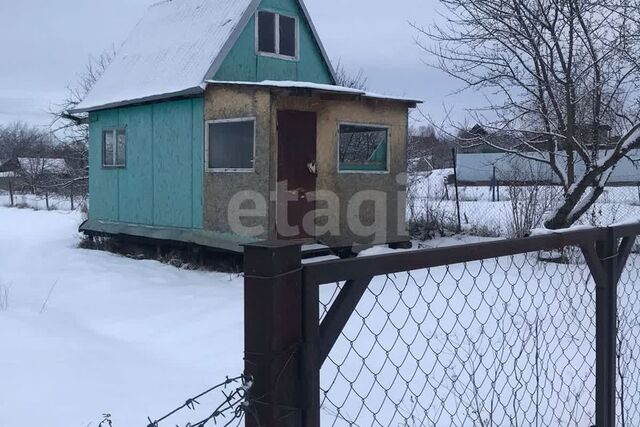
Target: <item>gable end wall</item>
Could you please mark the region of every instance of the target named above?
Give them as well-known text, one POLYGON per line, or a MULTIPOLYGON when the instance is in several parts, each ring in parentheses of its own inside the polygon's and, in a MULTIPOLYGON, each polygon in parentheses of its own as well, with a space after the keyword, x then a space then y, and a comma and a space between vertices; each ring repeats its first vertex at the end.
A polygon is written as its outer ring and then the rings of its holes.
POLYGON ((316 42, 311 29, 305 17, 296 0, 263 0, 257 10, 268 10, 299 18, 299 44, 300 58, 296 61, 281 59, 259 55, 255 51, 255 15, 251 18, 235 44, 223 62, 213 79, 223 81, 246 81, 255 82, 269 80, 305 81, 324 84, 334 84, 333 78, 327 64, 325 62, 320 48, 316 42))

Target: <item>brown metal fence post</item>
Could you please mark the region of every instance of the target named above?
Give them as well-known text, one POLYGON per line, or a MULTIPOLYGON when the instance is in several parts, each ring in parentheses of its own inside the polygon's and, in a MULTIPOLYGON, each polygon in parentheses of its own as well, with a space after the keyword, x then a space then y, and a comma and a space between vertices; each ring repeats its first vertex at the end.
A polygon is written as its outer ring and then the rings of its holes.
POLYGON ((301 376, 301 348, 303 344, 303 330, 301 245, 297 243, 277 242, 266 242, 245 246, 245 280, 244 284, 245 312, 245 373, 253 378, 250 406, 246 418, 246 427, 303 427, 304 382, 301 376))
POLYGON ((305 397, 303 402, 304 414, 304 418, 303 422, 305 427, 320 427, 320 371, 321 367, 320 354, 320 327, 319 323, 320 319, 319 308, 319 286, 315 283, 303 281, 303 328, 304 342, 302 352, 302 373, 305 383, 305 397))
POLYGON ((614 236, 612 230, 609 231, 607 239, 598 246, 606 276, 606 282, 596 288, 596 426, 601 427, 615 427, 616 389, 616 379, 617 303, 617 240, 614 236))
POLYGON ((617 289, 620 271, 619 261, 626 259, 623 254, 618 253, 619 245, 613 229, 608 227, 605 240, 595 242, 595 246, 584 246, 582 249, 596 286, 596 341, 595 345, 596 355, 595 369, 596 381, 595 399, 596 409, 596 427, 614 427, 616 419, 616 369, 617 315, 617 289))

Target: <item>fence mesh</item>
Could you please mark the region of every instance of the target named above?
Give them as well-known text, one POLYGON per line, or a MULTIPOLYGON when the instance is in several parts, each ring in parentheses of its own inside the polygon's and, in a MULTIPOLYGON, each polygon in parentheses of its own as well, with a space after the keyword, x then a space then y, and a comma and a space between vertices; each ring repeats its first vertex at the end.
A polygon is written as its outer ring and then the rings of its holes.
POLYGON ((618 329, 617 352, 617 404, 616 413, 618 426, 625 427, 640 425, 640 254, 640 242, 637 238, 633 251, 622 273, 618 288, 618 329))
MULTIPOLYGON (((486 184, 468 185, 461 182, 456 192, 453 169, 442 169, 428 172, 415 172, 410 174, 408 181, 408 205, 407 214, 409 222, 421 224, 430 229, 433 233, 454 232, 459 229, 467 234, 486 236, 521 237, 532 229, 541 226, 544 218, 563 201, 563 189, 559 186, 540 184, 510 184, 505 182, 494 185, 486 184), (460 219, 458 224, 458 206, 460 211, 460 219)), ((580 220, 580 224, 594 226, 608 226, 627 219, 640 216, 640 184, 623 186, 607 187, 596 203, 580 220)))
MULTIPOLYGON (((378 277, 373 280, 321 370, 322 423, 328 426, 524 426, 593 425, 595 412, 595 285, 580 252, 574 248, 559 252, 532 253, 378 277)), ((619 296, 618 419, 621 426, 640 425, 640 367, 637 362, 640 327, 640 297, 639 293, 640 257, 633 253, 621 279, 619 296)), ((321 316, 325 315, 343 284, 321 286, 321 316)))

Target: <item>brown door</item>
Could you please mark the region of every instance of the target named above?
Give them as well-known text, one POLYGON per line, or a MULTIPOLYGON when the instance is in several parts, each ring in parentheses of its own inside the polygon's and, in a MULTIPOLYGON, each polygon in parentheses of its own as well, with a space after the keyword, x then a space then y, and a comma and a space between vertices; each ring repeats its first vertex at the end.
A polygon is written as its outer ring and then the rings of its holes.
POLYGON ((303 224, 304 216, 315 209, 315 202, 311 201, 308 193, 316 191, 316 113, 284 110, 278 112, 278 178, 277 201, 277 232, 280 239, 302 239, 314 237, 315 231, 312 224, 303 224))

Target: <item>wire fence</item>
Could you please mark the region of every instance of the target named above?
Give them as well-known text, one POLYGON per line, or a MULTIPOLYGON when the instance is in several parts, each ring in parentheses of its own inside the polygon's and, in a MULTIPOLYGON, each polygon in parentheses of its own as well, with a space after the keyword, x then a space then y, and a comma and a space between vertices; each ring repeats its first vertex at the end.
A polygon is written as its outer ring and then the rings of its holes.
POLYGON ((81 210, 86 208, 89 195, 76 193, 72 194, 64 194, 49 192, 44 192, 34 193, 27 191, 13 191, 11 192, 0 189, 0 207, 9 207, 28 208, 36 210, 81 210))
POLYGON ((616 344, 617 386, 617 425, 624 427, 640 425, 640 292, 640 253, 639 241, 636 241, 634 251, 622 273, 618 289, 618 297, 617 306, 618 310, 617 323, 618 332, 616 344))
MULTIPOLYGON (((493 176, 487 171, 481 172, 490 176, 476 181, 465 179, 464 171, 472 166, 466 165, 465 168, 410 172, 408 182, 408 219, 413 223, 422 223, 436 233, 457 232, 486 236, 520 237, 530 230, 541 226, 545 217, 549 215, 563 200, 563 191, 561 187, 544 183, 546 178, 536 182, 527 175, 518 175, 518 169, 514 167, 510 174, 511 178, 507 179, 498 172, 493 176)), ((598 227, 607 226, 618 223, 627 219, 640 217, 640 179, 635 182, 628 180, 622 185, 614 185, 608 186, 595 204, 580 220, 580 224, 598 227)))
MULTIPOLYGON (((454 426, 640 426, 640 224, 636 223, 602 228, 585 228, 522 238, 302 264, 300 243, 277 242, 246 246, 245 307, 246 368, 253 376, 263 398, 255 409, 268 425, 287 419, 291 426, 388 426, 409 427, 454 426)), ((249 422, 248 427, 261 425, 249 422)))
MULTIPOLYGON (((574 250, 563 253, 532 253, 378 277, 370 284, 323 367, 321 377, 323 425, 394 426, 522 426, 593 425, 595 410, 594 390, 595 336, 595 287, 588 268, 574 250)), ((325 290, 321 300, 322 314, 327 312, 341 286, 337 283, 332 290, 325 290)), ((640 397, 636 389, 632 395, 640 397)))
POLYGON ((251 388, 253 380, 249 377, 243 375, 233 378, 228 378, 224 381, 191 398, 187 399, 184 403, 159 418, 153 420, 149 418, 147 427, 160 427, 161 425, 174 426, 179 426, 175 422, 176 416, 186 411, 196 413, 201 399, 215 392, 220 392, 223 397, 222 401, 212 410, 204 411, 206 415, 200 417, 199 421, 192 421, 185 424, 185 427, 205 427, 211 425, 221 425, 225 427, 234 425, 241 426, 247 410, 249 406, 251 388))

